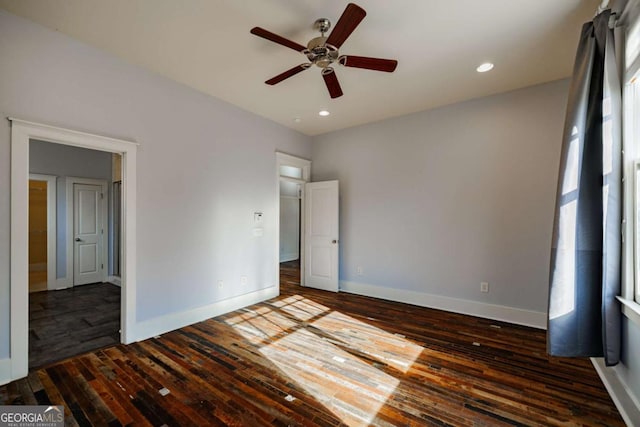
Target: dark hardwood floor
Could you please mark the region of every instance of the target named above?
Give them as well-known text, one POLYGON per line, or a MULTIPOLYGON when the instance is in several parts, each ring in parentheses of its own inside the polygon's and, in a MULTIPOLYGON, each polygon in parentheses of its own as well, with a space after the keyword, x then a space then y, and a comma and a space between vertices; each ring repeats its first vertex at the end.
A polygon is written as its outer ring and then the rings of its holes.
POLYGON ((300 284, 300 260, 295 260, 291 261, 280 263, 280 281, 281 287, 287 285, 292 286, 296 286, 300 284))
POLYGON ((77 355, 108 346, 117 345, 120 341, 120 288, 109 283, 99 283, 80 286, 64 290, 29 293, 29 362, 30 370, 39 367, 77 355))
POLYGON ((135 425, 334 426, 343 425, 414 426, 432 425, 441 426, 624 426, 620 416, 588 360, 559 359, 545 355, 545 331, 488 320, 346 294, 334 294, 296 286, 295 266, 283 265, 280 297, 128 346, 120 345, 78 356, 33 372, 29 377, 0 388, 1 404, 64 404, 68 425, 135 425), (170 392, 163 397, 159 391, 164 388, 170 392))

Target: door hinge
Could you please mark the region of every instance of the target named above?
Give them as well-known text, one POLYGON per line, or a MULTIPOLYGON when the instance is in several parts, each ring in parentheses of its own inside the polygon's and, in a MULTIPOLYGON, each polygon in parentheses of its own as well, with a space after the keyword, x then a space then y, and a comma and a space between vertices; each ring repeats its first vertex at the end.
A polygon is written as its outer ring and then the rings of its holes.
POLYGON ((101 230, 101 234, 104 234, 104 230, 102 228, 101 230))
POLYGON ((101 269, 104 269, 104 264, 101 264, 101 269))
POLYGON ((102 193, 100 193, 101 197, 101 199, 104 199, 104 194, 102 193))

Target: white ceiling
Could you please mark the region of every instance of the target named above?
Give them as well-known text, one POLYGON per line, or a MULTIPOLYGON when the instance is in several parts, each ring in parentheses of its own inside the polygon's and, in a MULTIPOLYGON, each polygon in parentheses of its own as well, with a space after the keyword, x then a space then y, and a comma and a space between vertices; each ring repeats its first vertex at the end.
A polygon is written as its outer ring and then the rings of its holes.
POLYGON ((259 26, 304 45, 319 34, 311 27, 316 18, 327 17, 335 24, 349 1, 342 0, 0 0, 0 7, 107 51, 128 61, 308 135, 317 134, 570 76, 581 24, 593 17, 600 0, 354 0, 367 11, 367 16, 340 49, 340 53, 396 59, 400 62, 394 74, 335 66, 345 96, 331 100, 319 71, 314 67, 275 86, 267 86, 264 81, 307 60, 302 54, 250 34, 251 27, 259 26), (494 70, 484 74, 475 73, 475 67, 487 60, 496 64, 494 70), (319 117, 317 112, 328 108, 330 117, 319 117))

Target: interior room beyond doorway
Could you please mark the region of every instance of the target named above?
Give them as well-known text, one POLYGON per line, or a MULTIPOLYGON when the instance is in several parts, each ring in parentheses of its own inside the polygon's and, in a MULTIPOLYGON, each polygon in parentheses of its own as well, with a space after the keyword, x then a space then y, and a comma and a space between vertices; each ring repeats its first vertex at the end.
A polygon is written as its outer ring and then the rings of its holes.
POLYGON ((122 176, 120 154, 58 144, 32 139, 29 143, 29 170, 31 175, 29 193, 29 368, 34 369, 76 355, 119 343, 121 324, 120 252, 121 192, 122 176), (50 227, 57 233, 46 233, 50 227), (47 257, 47 247, 52 256, 47 257))

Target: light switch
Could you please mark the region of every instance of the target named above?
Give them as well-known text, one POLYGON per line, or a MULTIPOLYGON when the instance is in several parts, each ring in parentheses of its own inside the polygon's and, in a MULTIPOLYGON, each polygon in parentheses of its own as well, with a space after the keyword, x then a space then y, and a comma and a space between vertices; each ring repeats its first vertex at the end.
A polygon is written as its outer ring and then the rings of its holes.
POLYGON ((253 231, 253 236, 258 237, 264 236, 263 235, 263 229, 261 228, 254 228, 253 231))
POLYGON ((263 213, 261 212, 254 212, 254 222, 257 223, 262 223, 263 219, 263 213))

